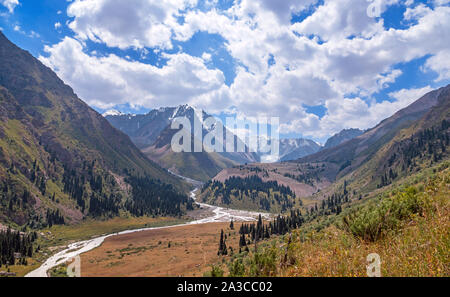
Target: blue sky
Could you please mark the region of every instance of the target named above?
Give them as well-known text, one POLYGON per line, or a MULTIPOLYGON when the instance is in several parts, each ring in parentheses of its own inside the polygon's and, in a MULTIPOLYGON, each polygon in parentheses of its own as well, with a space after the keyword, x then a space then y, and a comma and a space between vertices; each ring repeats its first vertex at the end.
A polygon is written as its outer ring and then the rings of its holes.
POLYGON ((123 112, 142 113, 165 105, 192 104, 216 115, 235 114, 254 116, 280 117, 283 137, 308 137, 323 143, 331 135, 345 128, 368 128, 403 108, 428 91, 448 84, 450 80, 450 39, 448 35, 450 14, 449 1, 441 0, 420 1, 380 0, 359 1, 341 0, 287 0, 282 2, 271 0, 250 1, 180 0, 155 1, 81 0, 71 1, 49 0, 0 0, 0 28, 9 39, 32 54, 54 70, 84 100, 99 112, 114 108, 123 112))

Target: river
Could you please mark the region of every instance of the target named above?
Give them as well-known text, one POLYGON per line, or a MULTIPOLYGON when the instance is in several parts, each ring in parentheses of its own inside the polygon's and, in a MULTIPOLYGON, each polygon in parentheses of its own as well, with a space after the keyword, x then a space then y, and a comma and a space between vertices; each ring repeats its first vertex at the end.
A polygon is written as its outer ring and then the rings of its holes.
POLYGON ((109 237, 137 232, 171 228, 200 224, 223 222, 229 222, 232 220, 237 222, 248 221, 256 221, 260 214, 265 219, 270 219, 270 215, 266 213, 262 213, 229 209, 210 205, 198 202, 197 201, 196 193, 201 182, 196 181, 177 175, 179 177, 184 179, 197 186, 198 187, 189 194, 200 207, 209 209, 214 214, 209 217, 193 221, 183 224, 161 227, 148 228, 128 230, 78 242, 68 245, 65 249, 47 259, 40 267, 26 275, 26 277, 48 277, 47 271, 63 263, 67 262, 75 257, 94 249, 98 247, 109 237))

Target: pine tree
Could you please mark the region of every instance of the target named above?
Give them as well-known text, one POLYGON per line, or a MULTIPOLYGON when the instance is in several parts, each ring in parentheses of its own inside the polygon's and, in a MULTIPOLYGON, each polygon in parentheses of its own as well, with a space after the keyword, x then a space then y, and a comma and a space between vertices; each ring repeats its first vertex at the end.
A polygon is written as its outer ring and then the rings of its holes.
POLYGON ((224 243, 224 233, 222 229, 221 232, 219 244, 218 255, 220 255, 218 256, 223 255, 224 243))

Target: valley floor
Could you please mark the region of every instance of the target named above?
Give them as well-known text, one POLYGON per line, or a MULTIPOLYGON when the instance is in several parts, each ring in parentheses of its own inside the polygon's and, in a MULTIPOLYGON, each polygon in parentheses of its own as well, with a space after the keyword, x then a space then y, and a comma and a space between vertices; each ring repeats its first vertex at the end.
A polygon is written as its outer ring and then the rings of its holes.
MULTIPOLYGON (((39 259, 32 261, 32 264, 19 271, 18 275, 36 276, 40 277, 48 275, 55 276, 66 276, 65 267, 65 262, 76 256, 84 254, 103 245, 105 241, 126 238, 125 240, 135 240, 142 236, 146 237, 146 232, 153 233, 175 232, 174 238, 178 238, 180 228, 191 228, 195 230, 202 230, 201 237, 206 235, 208 239, 214 236, 220 231, 215 227, 216 223, 229 224, 232 219, 235 223, 253 221, 261 215, 266 219, 270 219, 270 215, 252 212, 228 209, 201 203, 197 203, 200 209, 190 212, 186 217, 187 221, 165 218, 136 218, 126 219, 118 218, 104 222, 89 222, 76 226, 60 226, 42 234, 46 248, 40 255, 39 259), (153 220, 149 223, 145 220, 153 220), (203 230, 209 230, 206 234, 203 230), (36 270, 29 272, 32 268, 36 270), (85 241, 76 241, 81 239, 85 241)), ((119 250, 121 259, 126 255, 139 254, 143 251, 151 250, 163 244, 163 240, 158 240, 158 246, 153 246, 150 242, 148 246, 141 246, 136 250, 132 248, 133 243, 128 242, 128 249, 119 250)), ((201 250, 208 250, 208 254, 216 249, 205 248, 202 240, 196 247, 201 250)), ((161 267, 165 267, 169 258, 163 255, 161 267)), ((119 261, 108 264, 107 268, 112 268, 123 262, 119 261)), ((191 191, 191 197, 195 199, 197 190, 191 191)), ((184 246, 193 238, 185 239, 184 246)), ((115 270, 111 269, 112 275, 118 275, 115 270)), ((107 257, 114 257, 109 250, 107 257)), ((15 269, 22 269, 18 265, 15 269)), ((212 263, 205 260, 205 263, 212 263)))
MULTIPOLYGON (((234 230, 230 229, 230 218, 234 216, 244 217, 250 213, 227 210, 202 204, 203 209, 191 215, 198 220, 191 224, 138 232, 107 237, 100 246, 81 255, 81 276, 107 277, 112 276, 201 276, 210 273, 212 264, 226 275, 239 276, 330 276, 363 277, 367 275, 366 259, 369 254, 376 253, 381 257, 381 271, 383 276, 450 276, 450 169, 443 167, 442 171, 422 179, 415 187, 416 194, 409 195, 406 188, 392 189, 385 198, 376 199, 357 207, 352 224, 353 231, 343 228, 336 218, 335 223, 319 231, 307 225, 285 236, 277 237, 258 243, 258 253, 251 247, 249 252, 238 253, 240 221, 235 223, 234 230), (233 255, 219 257, 217 254, 221 229, 227 236, 227 246, 234 248, 233 255), (368 240, 364 237, 373 233, 379 227, 377 219, 387 226, 382 228, 383 236, 374 240, 368 240), (394 216, 392 212, 397 208, 401 216, 395 223, 395 228, 387 223, 394 216), (363 219, 360 226, 357 217, 363 219), (385 205, 380 202, 387 201, 385 205)), ((74 236, 92 238, 91 232, 98 234, 103 231, 111 230, 111 226, 125 227, 126 221, 85 224, 84 228, 73 229, 63 226, 61 230, 53 229, 52 235, 59 240, 69 240, 74 236)), ((65 276, 64 265, 51 271, 51 276, 65 276)), ((177 224, 169 221, 156 221, 145 225, 150 226, 177 224)), ((138 226, 128 224, 128 228, 138 226)), ((51 242, 57 246, 58 241, 51 242)))
POLYGON ((226 243, 233 247, 238 247, 240 223, 236 223, 234 231, 229 229, 229 223, 207 223, 209 224, 194 225, 141 232, 111 237, 105 240, 101 247, 81 255, 81 276, 86 277, 148 277, 203 276, 205 272, 209 271, 211 264, 220 260, 217 252, 221 229, 223 229, 228 238, 226 243))

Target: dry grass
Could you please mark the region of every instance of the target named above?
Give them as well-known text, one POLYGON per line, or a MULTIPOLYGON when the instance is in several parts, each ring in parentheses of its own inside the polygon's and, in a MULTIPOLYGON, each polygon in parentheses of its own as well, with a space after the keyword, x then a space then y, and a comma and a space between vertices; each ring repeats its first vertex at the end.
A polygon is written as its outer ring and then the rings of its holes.
POLYGON ((367 277, 366 259, 369 254, 376 253, 381 257, 381 272, 383 276, 398 277, 450 277, 450 175, 448 169, 430 181, 419 195, 420 202, 425 205, 422 211, 403 220, 399 227, 388 231, 380 238, 374 241, 364 240, 359 236, 353 235, 344 228, 338 228, 335 224, 319 232, 304 233, 301 229, 294 231, 289 241, 289 236, 272 243, 267 242, 265 247, 256 255, 252 253, 243 259, 245 270, 244 275, 251 276, 325 277, 367 277))
POLYGON ((322 234, 316 235, 308 242, 296 246, 294 253, 296 257, 296 265, 286 270, 286 275, 293 276, 366 276, 366 257, 371 253, 378 253, 382 258, 382 276, 424 276, 428 277, 445 276, 450 276, 450 203, 449 184, 443 185, 438 192, 429 194, 431 199, 432 207, 420 215, 416 215, 404 222, 403 228, 398 232, 392 233, 375 242, 364 241, 350 235, 346 232, 335 228, 331 228, 322 234))
POLYGON ((212 223, 208 224, 187 226, 141 232, 108 238, 101 247, 82 255, 81 268, 83 277, 113 277, 168 276, 172 277, 181 276, 201 276, 210 269, 211 264, 221 260, 217 255, 220 232, 222 228, 228 236, 227 245, 237 248, 239 237, 238 231, 241 224, 235 223, 235 230, 229 230, 229 223, 212 223))
POLYGON ((401 231, 397 236, 389 236, 375 243, 366 242, 355 238, 342 231, 335 228, 328 229, 325 233, 315 236, 309 241, 298 245, 290 250, 295 256, 295 264, 282 273, 287 276, 331 276, 362 277, 366 276, 366 256, 372 253, 376 253, 380 255, 382 262, 382 276, 450 276, 449 241, 450 236, 449 209, 447 205, 438 216, 430 220, 426 218, 419 218, 401 231))

